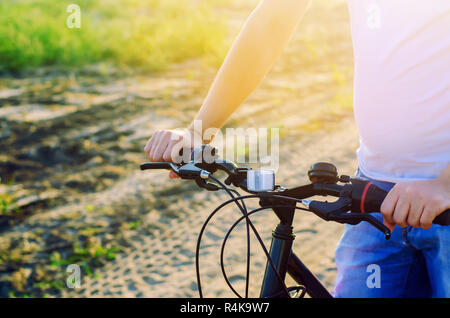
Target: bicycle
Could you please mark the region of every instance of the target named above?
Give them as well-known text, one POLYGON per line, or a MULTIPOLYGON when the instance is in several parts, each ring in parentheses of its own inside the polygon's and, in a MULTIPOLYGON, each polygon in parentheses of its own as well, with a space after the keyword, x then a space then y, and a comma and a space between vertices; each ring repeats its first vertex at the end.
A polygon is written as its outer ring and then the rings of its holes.
MULTIPOLYGON (((344 175, 339 176, 336 168, 332 163, 318 162, 312 165, 308 172, 311 183, 288 189, 276 184, 273 171, 265 170, 257 170, 247 167, 240 167, 232 161, 218 158, 215 148, 205 145, 191 151, 190 161, 177 164, 170 162, 148 162, 140 165, 140 170, 157 169, 173 170, 181 179, 194 180, 199 187, 211 191, 225 190, 231 198, 218 206, 206 219, 199 233, 196 249, 196 273, 199 296, 203 299, 199 262, 200 243, 207 224, 220 209, 232 203, 236 204, 243 214, 229 229, 224 238, 221 249, 220 262, 223 275, 227 284, 236 296, 242 297, 233 287, 227 277, 223 263, 225 245, 230 234, 239 223, 245 220, 247 228, 247 275, 245 297, 248 298, 248 281, 250 264, 249 229, 253 231, 267 258, 266 267, 260 294, 261 298, 303 297, 307 294, 312 298, 332 298, 331 294, 295 254, 292 250, 294 238, 292 226, 296 209, 312 212, 323 220, 355 225, 365 220, 384 233, 386 239, 390 238, 390 230, 370 213, 380 211, 380 207, 387 193, 370 182, 344 175), (271 208, 281 222, 273 229, 271 246, 268 252, 249 218, 252 214, 271 208), (258 197, 260 207, 248 212, 244 200, 258 197), (315 195, 338 197, 336 202, 307 200, 315 195), (298 285, 290 287, 285 286, 286 273, 290 275, 298 285), (218 170, 224 171, 228 177, 222 182, 213 175, 218 170), (228 188, 232 185, 245 191, 249 195, 240 195, 236 189, 228 188), (299 202, 303 207, 296 206, 299 202)), ((433 223, 443 225, 450 225, 450 210, 446 210, 437 217, 433 223)))

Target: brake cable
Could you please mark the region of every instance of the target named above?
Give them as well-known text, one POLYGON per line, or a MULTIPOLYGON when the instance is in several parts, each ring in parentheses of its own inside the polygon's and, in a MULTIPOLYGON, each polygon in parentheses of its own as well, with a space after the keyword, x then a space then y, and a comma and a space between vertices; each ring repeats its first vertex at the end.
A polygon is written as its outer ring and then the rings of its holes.
MULTIPOLYGON (((210 214, 203 224, 197 239, 197 244, 195 256, 195 264, 196 268, 197 284, 200 298, 203 298, 200 276, 200 261, 199 263, 200 246, 201 240, 206 227, 213 217, 217 212, 224 207, 229 204, 240 200, 240 201, 245 202, 242 200, 253 198, 257 198, 268 197, 284 199, 302 203, 302 200, 286 196, 270 193, 257 193, 259 194, 254 194, 237 197, 237 198, 231 195, 233 198, 226 201, 221 204, 214 209, 210 214)), ((280 275, 276 269, 275 265, 270 257, 269 253, 262 240, 255 228, 252 222, 249 219, 249 225, 251 226, 254 233, 265 254, 270 266, 271 266, 279 282, 283 285, 285 293, 289 296, 289 292, 286 287, 280 275)), ((230 189, 221 182, 216 178, 211 176, 214 181, 218 182, 229 194, 230 189)), ((229 283, 228 286, 232 289, 236 296, 241 297, 234 289, 229 283)), ((310 212, 310 210, 298 207, 295 207, 295 209, 300 210, 304 210, 310 212)), ((239 223, 243 219, 248 217, 245 215, 241 217, 239 223)))
MULTIPOLYGON (((202 227, 198 236, 196 250, 196 270, 197 284, 200 298, 203 298, 200 275, 199 265, 199 261, 200 245, 203 234, 207 225, 215 214, 221 209, 225 206, 236 201, 251 198, 273 197, 285 199, 301 203, 303 202, 299 199, 275 194, 267 193, 261 193, 255 194, 242 196, 235 198, 230 199, 217 206, 211 214, 208 217, 205 221, 202 227)), ((269 254, 259 235, 254 227, 253 223, 249 220, 249 224, 254 232, 268 260, 269 264, 274 271, 278 280, 284 287, 284 283, 275 266, 271 259, 269 254)), ((286 294, 289 295, 289 293, 285 287, 285 289, 286 294)), ((217 178, 215 181, 221 183, 217 178)), ((308 211, 310 210, 304 209, 302 209, 308 211)), ((221 185, 226 188, 223 184, 221 185)))
MULTIPOLYGON (((247 253, 246 276, 246 287, 245 294, 248 298, 249 279, 250 273, 250 254, 251 250, 250 243, 250 232, 249 228, 251 224, 251 226, 256 235, 257 232, 250 220, 250 219, 246 218, 246 224, 247 246, 247 253)), ((208 178, 213 180, 220 185, 222 189, 226 191, 233 199, 235 198, 232 193, 233 191, 238 197, 242 197, 238 191, 229 188, 219 180, 210 173, 208 173, 208 178)), ((241 200, 242 204, 242 208, 239 204, 239 201, 235 201, 244 216, 248 215, 247 214, 247 209, 244 200, 241 200)), ((232 291, 238 296, 231 284, 227 280, 227 283, 232 291)))
MULTIPOLYGON (((247 246, 247 254, 246 275, 246 286, 245 293, 247 299, 248 297, 249 282, 250 270, 250 254, 251 250, 250 243, 249 222, 250 221, 247 217, 246 224, 247 246)), ((231 189, 225 186, 220 186, 220 183, 218 188, 226 191, 227 189, 231 192, 240 197, 241 195, 237 190, 231 189)), ((241 200, 242 205, 242 209, 243 215, 247 215, 247 208, 245 204, 244 200, 241 200)), ((230 288, 235 294, 237 296, 241 298, 238 293, 237 293, 229 282, 226 277, 224 277, 227 283, 230 288)), ((232 194, 228 194, 233 198, 235 198, 232 194)), ((236 201, 236 204, 238 204, 238 201, 236 201)))
MULTIPOLYGON (((273 208, 292 207, 293 206, 285 205, 274 205, 270 206, 267 206, 255 209, 247 213, 247 215, 239 218, 229 229, 224 238, 223 241, 221 249, 220 258, 220 262, 223 275, 226 282, 239 298, 243 298, 236 292, 235 292, 230 283, 226 274, 224 266, 224 260, 223 260, 226 243, 233 230, 244 218, 245 217, 249 217, 249 216, 258 212, 267 212, 263 210, 265 210, 273 208)), ((309 211, 308 210, 300 207, 295 207, 295 209, 305 210, 309 211)), ((288 290, 283 281, 282 285, 283 284, 287 291, 289 291, 288 290)), ((248 263, 249 261, 250 256, 248 254, 248 263)), ((262 244, 262 242, 259 243, 262 244)))
MULTIPOLYGON (((221 209, 225 206, 236 201, 245 199, 250 198, 260 198, 266 195, 263 194, 256 194, 250 195, 243 196, 236 198, 230 199, 219 205, 214 210, 208 217, 205 221, 202 227, 198 236, 196 250, 196 268, 197 284, 200 298, 203 298, 203 295, 201 285, 199 265, 199 261, 200 245, 203 234, 207 225, 215 214, 221 209)), ((260 237, 250 220, 249 224, 254 232, 256 237, 257 237, 265 254, 268 259, 270 265, 276 274, 277 277, 280 282, 283 283, 281 277, 277 271, 275 266, 270 258, 270 256, 260 237)))
MULTIPOLYGON (((246 224, 247 244, 247 254, 246 275, 246 280, 245 297, 248 298, 249 281, 250 273, 250 255, 251 251, 250 240, 249 227, 249 223, 250 219, 247 218, 246 224)), ((232 189, 231 189, 227 188, 239 197, 242 195, 236 190, 232 189)), ((247 214, 247 208, 245 204, 244 200, 241 201, 246 214, 247 214)), ((227 283, 231 289, 232 288, 231 284, 227 283)))

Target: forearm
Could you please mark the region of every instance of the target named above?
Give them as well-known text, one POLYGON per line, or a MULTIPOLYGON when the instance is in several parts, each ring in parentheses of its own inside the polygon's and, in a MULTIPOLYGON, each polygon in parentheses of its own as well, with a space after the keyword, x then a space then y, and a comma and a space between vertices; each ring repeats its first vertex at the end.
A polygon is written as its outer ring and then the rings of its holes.
POLYGON ((245 100, 261 81, 288 42, 291 35, 306 10, 310 0, 267 0, 262 2, 252 13, 234 43, 216 77, 202 106, 195 119, 202 121, 202 132, 209 128, 220 128, 229 117, 245 100))
POLYGON ((450 163, 441 173, 438 177, 437 179, 442 182, 448 185, 450 190, 450 163))

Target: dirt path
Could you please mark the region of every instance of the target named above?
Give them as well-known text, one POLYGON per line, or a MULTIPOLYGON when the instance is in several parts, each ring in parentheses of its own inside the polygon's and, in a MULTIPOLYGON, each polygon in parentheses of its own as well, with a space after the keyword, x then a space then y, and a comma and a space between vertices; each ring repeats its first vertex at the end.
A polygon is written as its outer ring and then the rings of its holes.
MULTIPOLYGON (((210 210, 226 197, 200 191, 191 183, 169 180, 161 175, 138 172, 138 165, 146 159, 142 148, 153 131, 160 129, 185 127, 199 108, 217 69, 204 66, 201 61, 189 61, 175 66, 163 74, 122 76, 113 70, 84 69, 76 73, 59 73, 50 69, 26 78, 0 78, 0 200, 0 297, 21 296, 77 297, 91 295, 163 297, 195 296, 193 254, 197 232, 210 210), (65 289, 66 266, 72 262, 83 266, 83 290, 65 289)), ((352 174, 356 166, 354 152, 357 146, 357 137, 351 111, 352 50, 345 1, 337 0, 330 6, 328 1, 316 1, 285 52, 260 86, 227 123, 227 127, 279 127, 281 136, 280 153, 281 166, 276 179, 286 186, 293 186, 306 181, 306 171, 313 162, 323 160, 334 161, 341 173, 352 174)), ((309 215, 301 215, 296 219, 297 252, 329 287, 333 284, 335 272, 332 259, 333 251, 343 226, 323 222, 309 215)), ((217 218, 205 239, 201 258, 206 295, 229 296, 221 276, 216 253, 228 224, 239 215, 230 211, 217 218)), ((230 248, 226 265, 235 284, 242 287, 245 263, 243 239, 241 230, 230 240, 230 246, 243 246, 242 250, 230 248)), ((234 36, 253 7, 247 4, 234 7, 223 14, 229 18, 231 32, 234 36)), ((254 242, 251 292, 256 295, 265 260, 254 242)), ((255 222, 268 239, 274 223, 267 215, 255 216, 255 222)))
MULTIPOLYGON (((78 297, 102 296, 115 297, 197 297, 194 254, 197 236, 203 222, 214 207, 227 197, 202 191, 194 194, 188 201, 203 204, 198 208, 190 207, 191 211, 181 218, 173 219, 163 228, 156 230, 149 236, 136 237, 131 247, 125 250, 123 254, 100 270, 95 278, 84 278, 81 289, 72 291, 66 290, 63 296, 78 297)), ((312 162, 319 160, 327 160, 337 164, 341 173, 352 174, 356 166, 354 154, 357 145, 356 130, 350 118, 334 129, 332 134, 324 134, 318 133, 304 138, 295 142, 295 138, 282 144, 282 163, 277 178, 278 182, 292 186, 306 182, 305 173, 312 162)), ((332 288, 336 273, 334 262, 334 249, 343 231, 343 225, 325 222, 312 215, 299 213, 295 222, 295 251, 325 284, 328 288, 332 288)), ((205 295, 212 297, 224 297, 233 296, 222 277, 219 265, 219 253, 223 238, 228 228, 239 216, 238 211, 224 210, 209 227, 202 244, 200 261, 205 295)), ((242 226, 231 238, 225 264, 232 282, 243 294, 245 278, 245 230, 242 226)), ((264 256, 253 239, 251 282, 251 296, 257 296, 265 265, 264 256)), ((133 187, 137 196, 142 188, 156 187, 163 176, 156 173, 136 175, 129 178, 128 184, 133 187)), ((254 223, 269 246, 271 229, 277 224, 274 215, 267 214, 254 217, 254 223)), ((155 212, 146 216, 146 220, 151 223, 160 216, 155 212)), ((180 209, 190 208, 183 205, 180 209)))

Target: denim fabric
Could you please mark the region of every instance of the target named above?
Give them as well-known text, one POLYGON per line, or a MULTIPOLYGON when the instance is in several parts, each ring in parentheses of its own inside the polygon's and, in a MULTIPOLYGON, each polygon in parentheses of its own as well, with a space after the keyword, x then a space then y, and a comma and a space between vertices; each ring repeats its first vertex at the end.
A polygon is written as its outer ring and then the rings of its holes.
MULTIPOLYGON (((386 240, 383 233, 366 222, 362 222, 357 225, 346 225, 345 231, 336 250, 335 259, 338 270, 334 296, 339 297, 365 298, 370 297, 384 298, 399 297, 435 297, 446 298, 450 297, 450 227, 434 225, 428 230, 410 227, 402 228, 396 225, 390 240, 386 240), (379 273, 379 284, 374 284, 376 273, 379 273), (374 270, 372 264, 378 265, 379 272, 374 270)), ((395 184, 370 179, 358 171, 357 177, 369 180, 386 191, 390 190, 395 184)), ((381 212, 373 215, 382 220, 381 212)))

